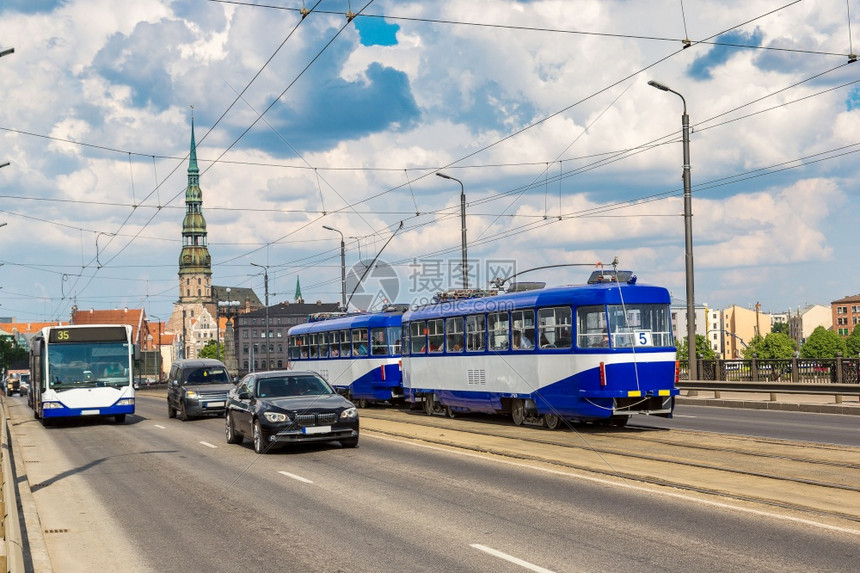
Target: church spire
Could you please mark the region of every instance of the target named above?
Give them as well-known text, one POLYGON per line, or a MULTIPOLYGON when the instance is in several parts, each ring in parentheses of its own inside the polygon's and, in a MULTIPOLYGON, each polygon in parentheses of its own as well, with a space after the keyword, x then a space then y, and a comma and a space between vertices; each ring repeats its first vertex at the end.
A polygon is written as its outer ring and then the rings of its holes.
POLYGON ((179 262, 180 302, 199 302, 211 300, 211 258, 208 252, 206 222, 202 212, 202 192, 199 185, 199 171, 197 160, 193 112, 192 113, 191 137, 188 172, 188 183, 185 196, 186 212, 183 222, 182 233, 182 249, 179 262))
POLYGON ((298 303, 304 303, 303 298, 301 292, 299 277, 297 276, 296 290, 295 295, 295 302, 298 303))

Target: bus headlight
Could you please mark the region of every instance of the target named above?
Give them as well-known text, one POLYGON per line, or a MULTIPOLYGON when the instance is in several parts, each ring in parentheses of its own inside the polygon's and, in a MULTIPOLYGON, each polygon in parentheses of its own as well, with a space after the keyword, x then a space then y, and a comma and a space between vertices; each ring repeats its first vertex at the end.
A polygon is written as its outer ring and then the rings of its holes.
POLYGON ((62 404, 58 402, 45 402, 41 405, 43 410, 48 409, 57 409, 64 408, 62 404))
POLYGON ((134 399, 132 398, 125 398, 119 400, 116 405, 121 406, 133 406, 134 404, 134 399))

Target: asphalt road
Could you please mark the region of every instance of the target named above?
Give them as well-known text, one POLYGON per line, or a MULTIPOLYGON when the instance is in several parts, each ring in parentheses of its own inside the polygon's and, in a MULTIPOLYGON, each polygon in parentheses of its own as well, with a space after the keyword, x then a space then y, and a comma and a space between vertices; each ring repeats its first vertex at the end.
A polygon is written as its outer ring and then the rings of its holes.
POLYGON ((575 475, 564 470, 365 433, 357 450, 332 445, 301 446, 258 457, 249 446, 227 446, 221 419, 200 419, 184 423, 167 417, 164 397, 137 396, 137 414, 122 425, 82 421, 44 429, 23 406, 13 408, 12 417, 42 522, 51 555, 55 571, 87 571, 109 568, 126 571, 226 571, 253 570, 314 571, 698 571, 856 571, 857 532, 819 527, 810 521, 782 518, 756 508, 738 509, 655 488, 575 475))
POLYGON ((701 406, 677 404, 673 419, 638 416, 634 416, 629 425, 636 427, 675 428, 729 434, 761 437, 826 444, 834 444, 860 447, 860 420, 858 416, 785 411, 701 406))

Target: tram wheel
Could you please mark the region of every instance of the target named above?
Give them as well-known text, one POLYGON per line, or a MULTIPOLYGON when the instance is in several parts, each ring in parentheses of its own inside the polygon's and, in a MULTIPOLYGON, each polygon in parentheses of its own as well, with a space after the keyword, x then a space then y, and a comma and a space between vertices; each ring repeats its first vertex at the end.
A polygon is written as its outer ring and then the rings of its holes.
POLYGON ((630 420, 630 416, 612 416, 609 421, 609 424, 616 427, 625 427, 630 420))
POLYGON ((520 426, 524 423, 525 419, 525 405, 523 400, 519 399, 515 399, 512 401, 511 412, 512 418, 515 425, 520 426))
POLYGON ((357 407, 362 409, 367 408, 368 404, 368 400, 364 398, 359 398, 361 399, 358 399, 354 402, 357 407))
POLYGON ((452 410, 451 406, 445 406, 445 412, 447 417, 452 419, 456 417, 457 414, 452 410))
POLYGON ((434 409, 435 395, 430 394, 424 396, 424 400, 423 404, 424 406, 424 410, 427 415, 434 415, 434 409))
POLYGON ((546 428, 550 430, 554 430, 558 429, 561 424, 561 418, 554 414, 545 414, 542 418, 543 424, 546 428))

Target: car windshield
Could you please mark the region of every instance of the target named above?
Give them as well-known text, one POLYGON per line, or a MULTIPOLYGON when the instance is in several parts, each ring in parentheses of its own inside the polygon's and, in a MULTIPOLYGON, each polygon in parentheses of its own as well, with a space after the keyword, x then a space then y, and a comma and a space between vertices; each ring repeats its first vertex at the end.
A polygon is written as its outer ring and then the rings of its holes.
POLYGON ((309 396, 328 395, 333 394, 333 391, 327 383, 318 377, 307 375, 299 375, 295 376, 271 377, 261 378, 258 383, 257 396, 261 398, 303 396, 309 396))
POLYGON ((190 371, 186 380, 186 384, 190 385, 209 384, 223 384, 231 382, 224 367, 217 366, 215 367, 203 367, 190 371))

